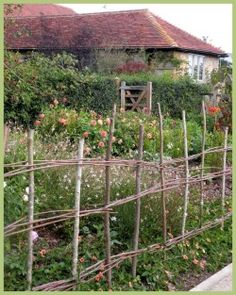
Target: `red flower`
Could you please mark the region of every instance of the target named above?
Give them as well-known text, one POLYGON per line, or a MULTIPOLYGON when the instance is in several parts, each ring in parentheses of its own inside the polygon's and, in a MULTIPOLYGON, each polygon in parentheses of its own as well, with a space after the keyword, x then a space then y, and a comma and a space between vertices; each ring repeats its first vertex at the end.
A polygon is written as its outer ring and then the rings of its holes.
POLYGON ((217 107, 211 106, 213 107, 208 107, 208 112, 212 114, 218 113, 221 109, 218 107, 217 107))

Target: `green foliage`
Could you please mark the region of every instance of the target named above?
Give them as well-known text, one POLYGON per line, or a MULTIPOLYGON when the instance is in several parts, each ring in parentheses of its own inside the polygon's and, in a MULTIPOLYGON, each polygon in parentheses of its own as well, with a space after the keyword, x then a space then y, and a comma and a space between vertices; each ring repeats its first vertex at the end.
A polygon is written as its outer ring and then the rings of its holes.
POLYGON ((126 81, 127 85, 145 85, 148 81, 152 81, 153 89, 152 100, 153 112, 157 114, 157 103, 159 102, 161 105, 163 113, 169 113, 173 117, 178 118, 182 118, 182 110, 186 111, 187 118, 189 118, 191 114, 199 114, 201 110, 201 102, 205 93, 209 92, 209 86, 205 84, 197 84, 194 80, 187 76, 181 77, 174 80, 171 75, 167 74, 163 74, 162 76, 158 76, 151 74, 137 74, 135 75, 120 75, 119 77, 122 81, 126 81))
MULTIPOLYGON (((78 110, 84 109, 104 113, 110 110, 114 102, 120 102, 115 84, 115 78, 111 76, 103 76, 86 71, 80 72, 76 69, 77 61, 73 56, 65 53, 54 55, 47 57, 45 55, 34 53, 26 57, 18 53, 11 53, 7 52, 5 55, 5 96, 4 100, 5 116, 4 121, 9 124, 23 125, 26 128, 34 126, 35 120, 38 120, 38 116, 47 105, 53 104, 55 100, 71 108, 78 110)), ((174 117, 181 117, 183 108, 187 111, 187 116, 194 111, 197 114, 200 110, 200 105, 203 94, 207 92, 207 86, 198 84, 188 77, 179 78, 175 80, 169 75, 163 75, 159 77, 149 73, 144 74, 130 75, 120 75, 119 79, 127 81, 127 85, 138 85, 146 84, 148 80, 153 82, 153 111, 157 113, 157 102, 160 102, 164 113, 168 113, 174 117)))
POLYGON ((78 76, 74 67, 75 63, 74 59, 70 56, 64 54, 49 58, 41 54, 33 53, 29 56, 25 57, 19 53, 5 52, 5 71, 4 75, 5 87, 5 92, 4 103, 5 115, 4 119, 5 123, 17 125, 26 128, 33 128, 35 120, 37 120, 39 115, 46 104, 52 103, 55 99, 59 101, 66 97, 74 96, 77 88, 78 80, 78 76))
MULTIPOLYGON (((168 289, 171 282, 177 290, 184 290, 180 280, 186 273, 197 274, 206 271, 214 272, 231 261, 231 220, 225 224, 224 232, 220 228, 212 229, 191 240, 174 247, 166 253, 167 260, 163 259, 163 252, 139 255, 138 262, 137 277, 132 278, 130 260, 126 260, 113 270, 113 290, 127 291, 132 290, 155 291, 168 289), (193 263, 194 258, 200 262, 206 260, 205 270, 193 263), (186 255, 188 259, 184 259, 182 255, 186 255)), ((71 276, 72 239, 73 235, 73 220, 55 224, 37 230, 40 238, 34 245, 33 286, 56 280, 66 279, 71 276)), ((71 166, 39 171, 35 172, 35 213, 50 210, 64 210, 74 207, 75 180, 76 168, 71 166)), ((104 258, 104 237, 103 214, 80 218, 80 229, 79 258, 84 258, 79 263, 79 269, 82 270, 104 258)), ((25 233, 5 239, 5 290, 26 290, 27 236, 25 233)), ((141 206, 141 221, 139 247, 143 248, 154 243, 162 242, 161 194, 152 194, 142 199, 141 206)), ((134 204, 129 203, 118 207, 113 210, 110 217, 112 253, 115 254, 132 249, 132 243, 134 223, 134 204)), ((4 200, 5 208, 4 212, 6 225, 27 214, 27 201, 24 196, 27 192, 28 179, 21 176, 6 179, 4 200)), ((81 209, 92 209, 102 206, 104 195, 104 167, 88 167, 84 166, 82 176, 81 199, 81 209)), ((35 136, 35 159, 70 159, 75 157, 77 153, 77 142, 71 144, 63 131, 61 137, 57 134, 51 137, 52 141, 43 141, 36 129, 35 136)), ((135 172, 133 168, 123 167, 112 167, 111 200, 121 199, 135 193, 135 172)), ((181 232, 182 209, 183 203, 183 187, 168 193, 167 203, 168 229, 168 237, 175 236, 181 232)), ((199 187, 191 187, 187 227, 189 231, 199 225, 199 187)), ((221 215, 221 201, 217 199, 207 199, 204 205, 204 222, 217 218, 221 215)), ((18 131, 18 136, 10 136, 17 142, 10 146, 6 156, 9 163, 12 155, 17 163, 17 155, 22 156, 26 143, 21 141, 25 134, 18 131), (21 145, 23 150, 15 149, 15 145, 21 145)), ((155 169, 144 168, 142 175, 142 191, 160 182, 159 170, 155 169)), ((121 113, 119 120, 128 119, 124 124, 133 120, 143 120, 144 124, 155 130, 157 123, 153 119, 142 114, 138 117, 136 113, 121 113)), ((104 276, 100 281, 93 281, 79 285, 79 290, 107 290, 104 276)), ((165 118, 164 127, 168 130, 178 130, 181 125, 181 121, 165 118)), ((191 121, 188 127, 189 133, 195 137, 194 131, 197 127, 191 121)), ((78 120, 90 120, 90 114, 81 112, 78 120)), ((226 211, 231 208, 230 196, 226 197, 226 211)), ((166 177, 174 177, 175 171, 166 170, 166 177)), ((58 107, 51 109, 51 114, 63 111, 58 107)), ((171 141, 175 147, 177 138, 171 137, 171 141)))

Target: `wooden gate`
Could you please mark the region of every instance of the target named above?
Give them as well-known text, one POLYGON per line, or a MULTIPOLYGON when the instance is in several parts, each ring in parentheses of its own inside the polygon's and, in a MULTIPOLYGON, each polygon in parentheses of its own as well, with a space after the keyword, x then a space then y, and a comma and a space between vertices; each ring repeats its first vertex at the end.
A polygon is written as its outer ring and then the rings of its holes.
POLYGON ((121 104, 121 108, 125 110, 138 111, 142 111, 150 115, 152 110, 152 82, 147 82, 147 86, 126 86, 126 82, 123 81, 121 84, 120 90, 121 104))

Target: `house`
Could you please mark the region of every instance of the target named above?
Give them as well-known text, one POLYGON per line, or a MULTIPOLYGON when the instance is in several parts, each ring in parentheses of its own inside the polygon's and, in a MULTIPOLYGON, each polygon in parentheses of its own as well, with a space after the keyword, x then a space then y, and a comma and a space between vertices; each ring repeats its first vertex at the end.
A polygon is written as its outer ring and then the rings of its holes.
POLYGON ((120 64, 127 62, 131 60, 144 62, 157 73, 165 71, 177 72, 177 61, 181 61, 181 66, 178 70, 178 73, 183 74, 187 72, 198 81, 205 81, 211 71, 219 67, 219 59, 228 55, 220 49, 195 37, 171 24, 147 10, 134 10, 130 11, 107 12, 84 14, 32 16, 21 16, 17 17, 13 16, 14 20, 12 26, 5 31, 5 37, 7 49, 24 52, 33 50, 47 53, 65 51, 72 52, 78 56, 82 66, 93 66, 99 53, 99 61, 103 58, 104 63, 110 63, 109 66, 115 68, 120 64), (30 33, 17 35, 14 32, 23 28, 30 33))

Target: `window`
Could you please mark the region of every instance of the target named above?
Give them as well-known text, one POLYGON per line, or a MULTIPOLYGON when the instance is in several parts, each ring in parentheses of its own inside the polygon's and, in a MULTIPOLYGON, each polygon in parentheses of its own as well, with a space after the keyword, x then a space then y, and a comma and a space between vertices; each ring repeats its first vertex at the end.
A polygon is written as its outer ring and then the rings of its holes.
POLYGON ((201 80, 200 81, 204 80, 204 56, 201 55, 189 54, 189 72, 190 76, 197 80, 201 80))

